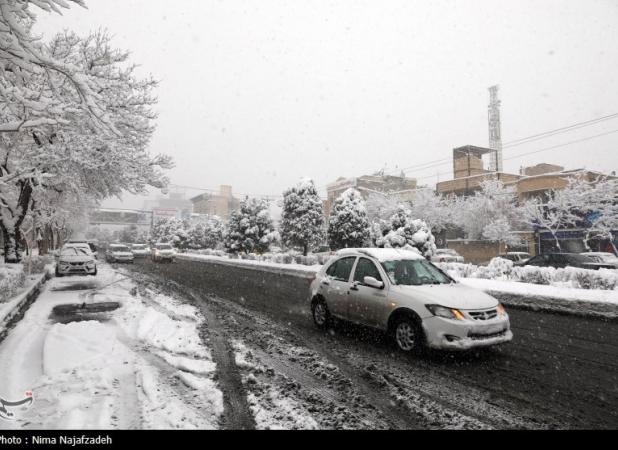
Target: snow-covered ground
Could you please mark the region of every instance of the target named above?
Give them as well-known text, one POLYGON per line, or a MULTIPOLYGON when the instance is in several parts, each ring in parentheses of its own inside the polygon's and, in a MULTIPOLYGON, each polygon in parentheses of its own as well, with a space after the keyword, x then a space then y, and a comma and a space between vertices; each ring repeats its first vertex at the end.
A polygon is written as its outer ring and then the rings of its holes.
POLYGON ((199 336, 198 329, 204 322, 198 310, 174 299, 137 286, 129 279, 106 265, 100 265, 98 277, 76 277, 54 278, 46 284, 41 294, 0 346, 0 397, 6 400, 22 400, 25 392, 32 391, 35 401, 26 411, 16 411, 17 420, 12 421, 0 420, 0 428, 218 428, 223 408, 222 394, 214 378, 215 364, 199 336), (97 302, 120 302, 120 309, 88 315, 59 316, 52 313, 54 306, 65 304, 89 304, 97 302))

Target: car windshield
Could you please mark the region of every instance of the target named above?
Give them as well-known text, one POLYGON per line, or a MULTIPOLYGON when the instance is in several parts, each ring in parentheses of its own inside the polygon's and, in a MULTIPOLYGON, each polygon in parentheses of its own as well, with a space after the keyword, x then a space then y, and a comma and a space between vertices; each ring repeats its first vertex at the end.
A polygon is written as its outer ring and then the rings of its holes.
POLYGON ((172 248, 171 245, 167 244, 157 244, 156 247, 157 249, 166 250, 170 250, 172 248))
POLYGON ((128 247, 124 246, 113 246, 112 248, 111 246, 111 251, 114 252, 128 252, 130 251, 128 247))
POLYGON ((138 249, 138 250, 147 248, 145 244, 133 244, 132 247, 134 249, 138 249))
POLYGON ((456 253, 454 250, 450 249, 438 249, 435 253, 442 254, 456 255, 456 253))
POLYGON ((381 263, 387 274, 391 282, 396 285, 416 285, 439 284, 448 284, 455 281, 432 264, 424 259, 417 260, 399 260, 385 261, 381 263))
POLYGON ((77 256, 90 255, 91 253, 89 249, 85 247, 67 247, 63 249, 62 250, 60 254, 62 256, 77 256))

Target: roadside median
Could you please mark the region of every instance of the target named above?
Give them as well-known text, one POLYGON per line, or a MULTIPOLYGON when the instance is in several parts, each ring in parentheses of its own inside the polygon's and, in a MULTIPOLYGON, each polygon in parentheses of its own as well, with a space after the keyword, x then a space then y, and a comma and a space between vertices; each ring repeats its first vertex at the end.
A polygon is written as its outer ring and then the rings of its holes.
MULTIPOLYGON (((565 314, 610 321, 614 322, 618 321, 618 291, 589 289, 578 289, 570 287, 561 287, 511 281, 505 281, 470 278, 457 278, 460 282, 483 291, 495 297, 508 307, 557 314, 565 314)), ((306 305, 301 305, 307 297, 308 292, 297 292, 292 296, 289 289, 284 289, 285 279, 303 281, 302 286, 308 286, 308 282, 313 279, 322 266, 318 265, 306 266, 298 264, 287 264, 227 258, 222 256, 191 254, 178 254, 177 259, 215 265, 232 267, 241 270, 255 271, 278 276, 271 285, 262 282, 258 283, 246 278, 241 272, 230 275, 240 280, 250 283, 255 290, 255 299, 262 303, 270 303, 281 297, 281 302, 289 302, 285 305, 280 303, 279 307, 292 306, 291 303, 306 310, 306 305), (286 290, 288 295, 283 296, 274 290, 286 290)), ((247 296, 243 296, 243 301, 251 301, 247 296)), ((299 287, 298 282, 290 283, 299 287)))

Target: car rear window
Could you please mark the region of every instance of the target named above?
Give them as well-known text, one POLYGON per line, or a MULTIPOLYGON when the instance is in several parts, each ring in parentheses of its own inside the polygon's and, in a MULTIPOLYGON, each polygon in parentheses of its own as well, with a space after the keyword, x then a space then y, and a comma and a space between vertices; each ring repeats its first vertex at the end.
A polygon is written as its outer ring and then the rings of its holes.
POLYGON ((351 271, 356 257, 346 257, 338 260, 331 265, 327 270, 326 274, 338 280, 344 281, 348 281, 350 276, 351 271))
POLYGON ((128 252, 130 251, 128 247, 124 246, 112 246, 111 249, 112 251, 119 252, 128 252))
POLYGON ((156 247, 158 249, 168 250, 172 248, 171 245, 167 244, 157 244, 156 247))

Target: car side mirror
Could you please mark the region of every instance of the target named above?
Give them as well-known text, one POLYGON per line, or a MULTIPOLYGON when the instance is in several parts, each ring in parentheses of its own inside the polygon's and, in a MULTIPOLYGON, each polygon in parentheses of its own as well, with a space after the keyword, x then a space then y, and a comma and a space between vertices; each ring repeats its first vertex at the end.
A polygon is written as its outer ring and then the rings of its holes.
POLYGON ((369 276, 365 276, 363 280, 364 284, 370 287, 381 289, 384 287, 384 283, 382 281, 378 281, 376 278, 369 276))

